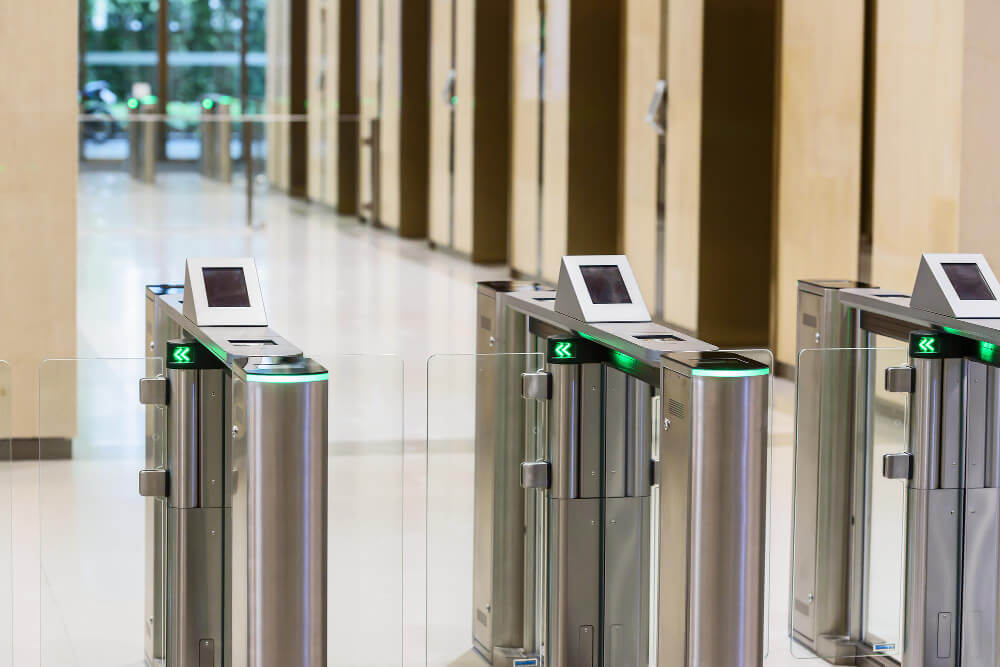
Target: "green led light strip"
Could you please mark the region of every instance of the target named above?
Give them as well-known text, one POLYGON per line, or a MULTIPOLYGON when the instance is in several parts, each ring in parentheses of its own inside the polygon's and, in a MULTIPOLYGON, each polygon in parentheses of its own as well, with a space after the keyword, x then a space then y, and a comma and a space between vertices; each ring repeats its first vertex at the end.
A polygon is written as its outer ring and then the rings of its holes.
POLYGON ((744 377, 768 375, 771 370, 767 368, 762 369, 744 370, 720 370, 692 369, 692 376, 715 377, 744 377))
POLYGON ((273 383, 282 384, 315 382, 329 380, 329 372, 300 375, 271 375, 247 374, 247 382, 273 383))

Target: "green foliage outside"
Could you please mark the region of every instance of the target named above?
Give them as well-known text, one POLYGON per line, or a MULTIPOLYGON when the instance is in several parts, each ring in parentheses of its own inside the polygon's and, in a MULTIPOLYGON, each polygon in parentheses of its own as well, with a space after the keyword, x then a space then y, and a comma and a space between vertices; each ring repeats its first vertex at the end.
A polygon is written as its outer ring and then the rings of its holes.
MULTIPOLYGON (((157 16, 161 0, 83 0, 86 51, 135 52, 157 52, 157 16)), ((240 0, 162 0, 168 2, 169 52, 240 52, 240 0)), ((171 68, 168 78, 168 109, 192 113, 203 95, 213 93, 235 96, 240 94, 239 66, 176 66, 171 68)), ((143 81, 152 85, 154 94, 158 94, 156 66, 151 65, 87 65, 81 86, 88 81, 107 80, 113 92, 124 102, 134 82, 143 81)), ((266 52, 266 0, 248 0, 248 52, 266 52)), ((263 67, 249 67, 249 96, 253 99, 263 99, 265 92, 265 72, 263 67)))

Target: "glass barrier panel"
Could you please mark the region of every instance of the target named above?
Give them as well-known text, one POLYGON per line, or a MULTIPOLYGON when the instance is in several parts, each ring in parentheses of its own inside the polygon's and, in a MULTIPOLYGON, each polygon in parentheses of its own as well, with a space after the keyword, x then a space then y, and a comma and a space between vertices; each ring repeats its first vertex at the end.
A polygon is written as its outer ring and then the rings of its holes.
POLYGON ((850 349, 811 349, 800 352, 797 372, 794 457, 790 469, 784 461, 785 476, 791 471, 793 483, 787 506, 792 507, 791 534, 777 537, 771 546, 775 554, 782 553, 782 545, 789 544, 790 589, 787 596, 774 595, 775 617, 783 612, 789 620, 785 651, 780 655, 831 662, 871 656, 901 656, 902 648, 903 593, 905 572, 905 482, 882 477, 882 455, 907 450, 908 394, 885 392, 882 378, 887 367, 907 364, 906 348, 875 347, 850 349))
POLYGON ((139 496, 138 471, 147 467, 147 452, 162 444, 146 438, 146 411, 163 411, 163 406, 144 407, 139 400, 139 379, 146 376, 149 363, 158 374, 162 370, 158 360, 136 359, 60 359, 43 361, 39 369, 39 430, 38 471, 40 538, 40 663, 45 667, 71 665, 80 667, 143 664, 148 650, 162 645, 163 636, 152 624, 155 582, 148 580, 146 564, 155 544, 163 541, 162 524, 150 524, 153 503, 163 502, 139 496))
POLYGON ((319 355, 314 358, 329 370, 329 441, 328 580, 328 665, 340 667, 393 667, 403 664, 403 451, 403 360, 391 355, 319 355))
POLYGON ((543 354, 435 355, 427 361, 426 634, 426 665, 485 665, 482 655, 504 646, 500 641, 494 646, 494 633, 535 626, 526 618, 533 615, 536 597, 544 588, 544 570, 528 564, 537 562, 534 550, 543 548, 544 525, 539 524, 534 502, 543 491, 520 488, 520 463, 541 458, 545 452, 535 450, 544 431, 535 412, 539 402, 522 397, 521 374, 545 367, 543 354), (510 560, 494 561, 501 549, 510 560), (504 630, 493 623, 503 617, 504 630))

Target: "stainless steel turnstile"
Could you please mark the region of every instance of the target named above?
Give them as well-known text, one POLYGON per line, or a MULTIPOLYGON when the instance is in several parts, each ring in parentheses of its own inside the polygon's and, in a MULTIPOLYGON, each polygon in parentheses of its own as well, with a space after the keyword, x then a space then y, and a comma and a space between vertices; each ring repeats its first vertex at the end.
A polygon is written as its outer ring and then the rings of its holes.
MULTIPOLYGON (((141 380, 142 402, 167 405, 162 418, 151 416, 147 423, 146 468, 140 472, 140 494, 147 496, 146 653, 147 663, 178 667, 318 667, 327 665, 327 371, 267 326, 200 326, 186 314, 182 301, 195 299, 189 285, 154 285, 146 288, 147 357, 166 359, 166 374, 141 380)), ((218 304, 247 292, 232 291, 232 277, 233 266, 206 268, 205 277, 224 286, 218 304)), ((213 305, 212 282, 208 282, 208 305, 213 305)))
POLYGON ((1000 664, 998 640, 1000 581, 997 564, 1000 557, 1000 319, 954 316, 969 303, 982 310, 1000 290, 982 256, 926 256, 912 295, 837 281, 800 281, 799 286, 799 360, 790 632, 795 654, 822 658, 833 664, 974 667, 1000 664), (878 549, 871 544, 891 526, 874 527, 880 500, 874 490, 884 479, 899 480, 906 510, 898 512, 900 549, 878 549), (901 630, 891 637, 873 630, 871 623, 876 569, 880 578, 899 577, 901 630), (903 419, 896 451, 876 452, 878 434, 903 419), (899 348, 894 363, 878 363, 894 345, 899 348), (969 267, 979 261, 980 276, 969 267))
MULTIPOLYGON (((635 667, 644 666, 758 667, 763 661, 765 496, 770 377, 769 366, 648 321, 590 323, 557 311, 556 292, 526 282, 491 282, 478 285, 478 353, 510 353, 508 362, 486 364, 477 372, 476 419, 473 639, 475 650, 492 665, 550 665, 554 667, 635 667), (545 366, 537 369, 524 353, 544 353, 545 366)), ((608 269, 608 258, 595 258, 598 269, 608 269)))

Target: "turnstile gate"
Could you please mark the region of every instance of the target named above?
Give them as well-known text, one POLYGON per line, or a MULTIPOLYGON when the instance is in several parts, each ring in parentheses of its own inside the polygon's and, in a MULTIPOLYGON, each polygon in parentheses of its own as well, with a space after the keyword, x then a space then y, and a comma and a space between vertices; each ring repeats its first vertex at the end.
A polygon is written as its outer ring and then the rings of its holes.
POLYGON ((799 282, 799 360, 790 631, 794 655, 821 658, 833 664, 974 667, 1000 664, 997 636, 1000 608, 1000 377, 1000 286, 982 255, 924 255, 912 295, 843 282, 803 281, 799 282), (887 578, 899 583, 895 623, 884 623, 888 613, 877 587, 887 578), (899 480, 900 512, 886 512, 885 480, 899 480), (895 423, 901 424, 894 447, 879 438, 895 423), (885 532, 899 534, 898 546, 885 545, 885 532), (896 357, 892 364, 878 362, 887 356, 896 357))
POLYGON ((172 667, 275 666, 318 667, 327 665, 327 410, 328 375, 325 369, 267 327, 254 262, 246 260, 188 260, 185 284, 146 287, 148 356, 166 358, 166 374, 141 380, 140 395, 143 404, 165 404, 164 416, 147 422, 147 468, 139 472, 140 494, 151 498, 147 515, 147 662, 172 667))
POLYGON ((711 667, 759 667, 764 655, 765 512, 770 366, 745 355, 728 352, 651 322, 627 262, 619 256, 564 257, 557 292, 530 283, 496 282, 479 284, 477 353, 512 354, 506 363, 485 364, 477 373, 476 401, 473 643, 476 651, 492 665, 640 667, 648 664, 711 667), (538 368, 531 353, 544 353, 545 367, 538 368))

